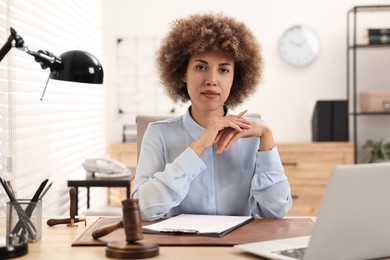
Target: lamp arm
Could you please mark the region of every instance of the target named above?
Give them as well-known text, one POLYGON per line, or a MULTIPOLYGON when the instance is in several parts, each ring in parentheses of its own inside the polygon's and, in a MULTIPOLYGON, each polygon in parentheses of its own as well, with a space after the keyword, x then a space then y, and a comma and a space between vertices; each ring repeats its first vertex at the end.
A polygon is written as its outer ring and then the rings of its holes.
POLYGON ((10 50, 13 47, 12 42, 15 41, 15 47, 22 48, 24 44, 24 42, 23 38, 19 35, 18 35, 16 31, 11 27, 10 29, 11 33, 7 40, 0 50, 0 62, 6 55, 10 50))
POLYGON ((55 71, 61 69, 62 65, 62 60, 58 57, 51 53, 47 51, 42 51, 40 50, 36 52, 28 49, 28 47, 24 45, 24 40, 11 26, 10 31, 11 33, 7 40, 0 50, 0 62, 13 47, 21 49, 27 53, 33 56, 37 62, 41 64, 42 69, 50 68, 51 71, 55 71), (14 46, 12 45, 14 41, 14 46))
POLYGON ((0 50, 0 62, 10 50, 12 48, 12 44, 13 38, 10 36, 3 46, 0 50))
POLYGON ((41 64, 42 69, 50 68, 51 71, 58 71, 62 66, 62 62, 61 58, 58 57, 52 53, 47 51, 38 50, 37 52, 30 50, 26 47, 24 47, 24 51, 30 55, 34 56, 35 61, 41 64))

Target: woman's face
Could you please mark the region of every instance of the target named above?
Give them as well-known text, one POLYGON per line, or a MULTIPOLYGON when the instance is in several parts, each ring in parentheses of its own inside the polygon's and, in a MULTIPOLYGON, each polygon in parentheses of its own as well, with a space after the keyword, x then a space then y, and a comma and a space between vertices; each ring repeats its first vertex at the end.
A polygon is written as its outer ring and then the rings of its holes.
POLYGON ((234 75, 234 60, 230 57, 220 52, 213 51, 197 55, 194 55, 190 57, 184 80, 187 84, 187 88, 191 101, 193 109, 198 109, 212 111, 222 108, 229 95, 232 86, 234 75))

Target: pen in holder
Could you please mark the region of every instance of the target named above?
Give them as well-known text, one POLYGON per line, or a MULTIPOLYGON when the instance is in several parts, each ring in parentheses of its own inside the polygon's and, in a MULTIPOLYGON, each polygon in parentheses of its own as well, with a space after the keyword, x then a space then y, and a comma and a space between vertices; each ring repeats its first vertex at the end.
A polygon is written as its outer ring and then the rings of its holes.
POLYGON ((38 241, 41 237, 42 229, 42 201, 40 200, 33 202, 27 199, 18 199, 18 200, 7 202, 6 223, 6 230, 7 238, 11 239, 14 237, 26 238, 30 242, 34 242, 38 241))

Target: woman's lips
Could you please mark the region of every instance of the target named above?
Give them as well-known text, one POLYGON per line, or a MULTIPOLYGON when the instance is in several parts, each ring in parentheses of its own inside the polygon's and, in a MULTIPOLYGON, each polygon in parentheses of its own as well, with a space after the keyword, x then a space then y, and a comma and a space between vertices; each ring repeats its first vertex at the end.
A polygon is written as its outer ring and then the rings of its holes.
POLYGON ((204 91, 200 93, 207 98, 212 99, 213 99, 219 96, 219 93, 215 91, 204 91))

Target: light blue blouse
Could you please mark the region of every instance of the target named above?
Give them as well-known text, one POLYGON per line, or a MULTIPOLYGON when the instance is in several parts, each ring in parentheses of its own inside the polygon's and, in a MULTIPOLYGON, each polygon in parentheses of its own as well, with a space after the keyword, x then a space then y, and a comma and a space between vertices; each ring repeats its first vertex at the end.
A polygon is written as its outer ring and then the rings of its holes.
POLYGON ((258 152, 260 138, 240 138, 233 147, 219 155, 215 154, 216 146, 208 148, 200 158, 190 146, 192 142, 200 137, 204 129, 195 122, 188 111, 182 116, 168 120, 150 123, 143 138, 135 179, 134 193, 131 195, 138 198, 143 220, 155 220, 167 216, 169 217, 183 213, 190 214, 231 215, 251 215, 255 217, 272 218, 282 218, 288 212, 292 203, 290 187, 276 147, 268 151, 258 152))

